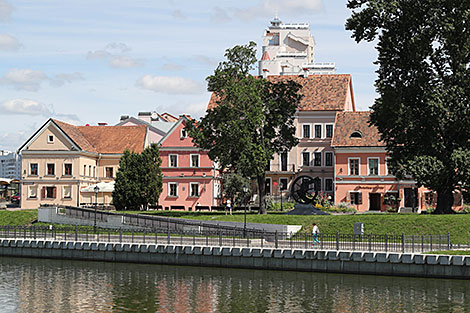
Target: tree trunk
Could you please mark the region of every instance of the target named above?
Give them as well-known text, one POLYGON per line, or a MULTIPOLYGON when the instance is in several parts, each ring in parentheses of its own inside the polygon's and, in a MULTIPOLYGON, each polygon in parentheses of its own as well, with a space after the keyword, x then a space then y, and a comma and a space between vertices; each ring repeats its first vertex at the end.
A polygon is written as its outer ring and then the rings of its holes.
POLYGON ((451 214, 455 213, 452 209, 452 207, 454 200, 452 189, 447 189, 445 190, 438 190, 437 193, 437 205, 434 214, 451 214))
POLYGON ((265 199, 265 175, 263 172, 263 174, 258 176, 257 178, 259 195, 259 213, 262 214, 267 214, 266 204, 265 199))

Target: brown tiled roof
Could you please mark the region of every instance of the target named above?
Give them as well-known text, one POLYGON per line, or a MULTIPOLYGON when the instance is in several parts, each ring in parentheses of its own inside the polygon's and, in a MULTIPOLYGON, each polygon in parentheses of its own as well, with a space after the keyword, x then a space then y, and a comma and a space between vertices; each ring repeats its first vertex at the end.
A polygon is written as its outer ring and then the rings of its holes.
POLYGON ((106 153, 110 154, 121 153, 127 148, 132 151, 138 152, 142 152, 144 148, 147 129, 146 125, 130 126, 75 126, 56 120, 52 120, 83 150, 98 153, 106 153))
POLYGON ((333 139, 332 140, 332 147, 383 147, 386 145, 380 140, 380 136, 376 127, 374 126, 369 126, 370 111, 365 111, 361 112, 341 112, 337 113, 333 139), (358 131, 362 136, 362 138, 351 138, 351 134, 358 131))
MULTIPOLYGON (((311 75, 307 77, 303 77, 292 75, 276 75, 268 76, 267 79, 274 82, 289 80, 292 80, 302 85, 302 91, 303 97, 298 108, 301 111, 344 111, 348 90, 351 85, 351 75, 347 74, 326 74, 324 75, 311 75)), ((216 94, 212 93, 207 109, 209 110, 217 106, 217 99, 216 94)))

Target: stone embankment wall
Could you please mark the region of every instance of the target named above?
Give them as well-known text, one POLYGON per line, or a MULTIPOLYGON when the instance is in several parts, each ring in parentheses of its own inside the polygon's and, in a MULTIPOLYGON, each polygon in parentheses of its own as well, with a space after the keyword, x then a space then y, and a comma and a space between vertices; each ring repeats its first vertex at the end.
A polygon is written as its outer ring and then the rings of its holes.
POLYGON ((425 255, 419 254, 339 251, 326 251, 295 249, 245 248, 229 247, 209 247, 185 245, 142 244, 132 243, 111 243, 44 240, 0 239, 0 255, 5 256, 102 261, 181 265, 282 270, 328 272, 363 274, 450 278, 470 279, 470 256, 425 255))

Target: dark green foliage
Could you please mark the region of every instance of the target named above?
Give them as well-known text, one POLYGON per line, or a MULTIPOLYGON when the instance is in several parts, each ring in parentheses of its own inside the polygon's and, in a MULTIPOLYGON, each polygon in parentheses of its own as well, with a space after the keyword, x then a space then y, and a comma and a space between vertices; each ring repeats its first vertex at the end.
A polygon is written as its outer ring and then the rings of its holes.
POLYGON ((162 190, 161 160, 157 144, 153 144, 148 147, 140 154, 132 152, 126 149, 121 157, 119 170, 118 170, 115 183, 115 189, 113 193, 113 202, 117 210, 133 210, 146 209, 149 204, 152 205, 157 204, 159 196, 162 190))
POLYGON ((249 73, 256 61, 256 50, 254 41, 247 45, 235 47, 227 50, 225 56, 227 60, 219 64, 213 75, 207 77, 208 85, 208 90, 214 93, 218 99, 216 107, 208 111, 199 123, 188 123, 186 127, 196 146, 209 151, 209 157, 218 163, 220 168, 239 173, 245 177, 257 179, 260 203, 260 212, 266 213, 264 184, 266 168, 275 153, 289 150, 299 142, 295 136, 294 113, 301 98, 300 85, 292 81, 280 82, 271 82, 265 79, 252 77, 249 73))
POLYGON ((243 190, 245 187, 250 189, 250 180, 243 176, 237 173, 223 173, 222 178, 223 194, 226 199, 230 199, 234 205, 234 206, 238 206, 245 205, 247 201, 249 196, 249 192, 245 194, 243 190))
POLYGON ((378 39, 377 49, 379 53, 376 87, 380 96, 372 107, 371 123, 377 127, 392 157, 391 168, 395 175, 400 178, 412 176, 419 184, 438 192, 436 213, 450 213, 453 200, 452 192, 455 188, 468 189, 470 185, 470 2, 450 0, 348 0, 348 8, 355 10, 347 22, 345 27, 353 32, 352 36, 357 42, 378 39))

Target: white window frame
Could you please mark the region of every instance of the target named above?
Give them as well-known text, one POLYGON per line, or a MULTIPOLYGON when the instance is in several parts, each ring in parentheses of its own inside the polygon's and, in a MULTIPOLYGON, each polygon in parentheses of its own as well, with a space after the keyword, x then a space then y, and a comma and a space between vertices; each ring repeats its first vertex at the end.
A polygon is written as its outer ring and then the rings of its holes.
POLYGON ((324 154, 324 166, 327 167, 333 167, 335 162, 334 161, 334 153, 331 151, 325 151, 324 154), (326 157, 327 154, 331 154, 331 165, 327 165, 326 162, 327 158, 326 157))
POLYGON ((71 163, 64 163, 63 166, 63 176, 72 176, 73 174, 73 164, 71 163), (71 173, 70 175, 66 175, 65 172, 65 168, 66 164, 70 164, 71 166, 71 173))
POLYGON ((187 132, 184 128, 180 130, 180 138, 187 138, 188 136, 187 132))
POLYGON ((194 168, 198 168, 201 167, 200 164, 200 154, 190 154, 190 167, 194 168), (197 164, 198 162, 197 166, 193 166, 193 156, 197 156, 197 164))
POLYGON ((29 163, 29 175, 32 176, 39 176, 39 163, 29 163), (31 171, 31 166, 32 164, 36 164, 37 166, 37 174, 32 174, 31 171))
POLYGON ((54 143, 54 139, 55 139, 54 135, 50 134, 48 134, 47 137, 47 143, 52 144, 54 143))
POLYGON ((312 129, 311 124, 305 123, 303 125, 302 123, 301 138, 310 139, 311 137, 312 139, 311 134, 312 129), (309 127, 309 130, 308 137, 305 137, 304 127, 307 126, 309 127))
POLYGON ((188 197, 193 198, 199 198, 201 196, 200 189, 200 183, 198 182, 190 182, 189 185, 189 193, 188 197), (197 195, 193 195, 192 193, 194 184, 195 186, 196 184, 197 195))
POLYGON ((313 138, 316 139, 323 139, 324 137, 323 128, 323 124, 319 123, 315 123, 313 127, 313 138), (316 126, 320 126, 320 133, 321 131, 320 137, 317 137, 316 134, 316 126))
POLYGON ((169 154, 168 161, 168 167, 175 168, 179 167, 178 166, 179 161, 178 158, 179 160, 178 154, 169 154), (171 161, 172 156, 175 156, 176 158, 176 165, 174 166, 172 166, 171 161))
POLYGON ((333 192, 334 190, 334 179, 331 177, 325 177, 324 179, 323 190, 326 192, 333 192), (332 184, 331 185, 331 190, 326 190, 326 182, 327 180, 331 180, 332 184))
POLYGON ((310 152, 306 151, 302 151, 301 153, 302 157, 302 161, 301 162, 302 166, 311 166, 312 160, 310 157, 310 152), (308 154, 309 158, 309 161, 307 165, 304 164, 304 154, 308 154))
POLYGON ((378 157, 368 157, 367 160, 367 176, 380 176, 380 158, 378 157), (377 174, 372 175, 371 173, 370 175, 370 163, 369 163, 371 159, 376 159, 377 161, 377 174))
POLYGON ((289 186, 289 178, 287 177, 280 177, 278 182, 279 184, 280 189, 281 187, 281 191, 284 191, 289 189, 288 184, 289 186), (281 180, 285 180, 287 181, 286 188, 287 189, 282 189, 281 186, 282 186, 281 181, 281 180))
POLYGON ((334 124, 330 123, 326 123, 328 124, 325 124, 325 138, 332 138, 334 134, 334 124), (332 135, 331 137, 327 137, 327 126, 331 126, 330 125, 332 126, 332 135))
POLYGON ((28 199, 38 199, 38 186, 36 185, 32 185, 28 186, 28 199), (33 198, 32 194, 32 190, 35 190, 35 195, 33 198))
POLYGON ((55 163, 46 163, 45 176, 56 176, 56 168, 55 163), (54 165, 54 174, 48 174, 48 169, 49 165, 54 165))
POLYGON ((265 190, 265 194, 267 195, 268 194, 272 195, 272 189, 273 187, 272 182, 272 178, 270 177, 266 177, 265 180, 265 186, 266 184, 266 180, 269 180, 270 181, 269 186, 270 186, 269 190, 270 189, 269 191, 265 190))
POLYGON ((62 186, 62 198, 65 199, 72 199, 72 186, 62 186), (65 189, 68 188, 70 189, 70 196, 66 197, 65 194, 65 189))
MULTIPOLYGON (((348 191, 349 197, 349 204, 354 205, 363 205, 359 203, 351 203, 352 198, 351 195, 354 194, 358 194, 358 195, 362 193, 362 191, 350 190, 352 191, 348 191)), ((361 201, 362 203, 364 202, 362 201, 361 201)), ((359 202, 358 200, 357 202, 359 202)))
MULTIPOLYGON (((278 154, 279 162, 278 167, 280 172, 281 170, 282 172, 282 152, 278 154)), ((289 172, 289 152, 285 152, 287 156, 286 159, 287 172, 288 170, 289 172)))
POLYGON ((389 170, 388 162, 386 161, 391 160, 391 157, 385 157, 385 175, 390 176, 388 175, 392 175, 391 174, 389 170))
POLYGON ((361 158, 359 157, 349 157, 348 160, 348 165, 347 163, 348 169, 348 176, 360 176, 361 172, 360 168, 361 166, 361 158), (350 161, 352 160, 358 160, 358 173, 357 175, 353 175, 351 174, 351 170, 350 161))
POLYGON ((315 167, 322 167, 324 162, 323 161, 323 155, 322 151, 315 151, 311 154, 313 154, 313 159, 312 157, 313 163, 312 165, 315 167), (319 153, 320 155, 320 165, 315 165, 316 158, 315 157, 315 153, 319 153))
POLYGON ((179 195, 179 190, 178 186, 179 187, 177 182, 168 182, 167 187, 167 196, 173 198, 177 198, 179 195), (170 185, 176 185, 176 195, 171 195, 170 193, 171 189, 170 185))

